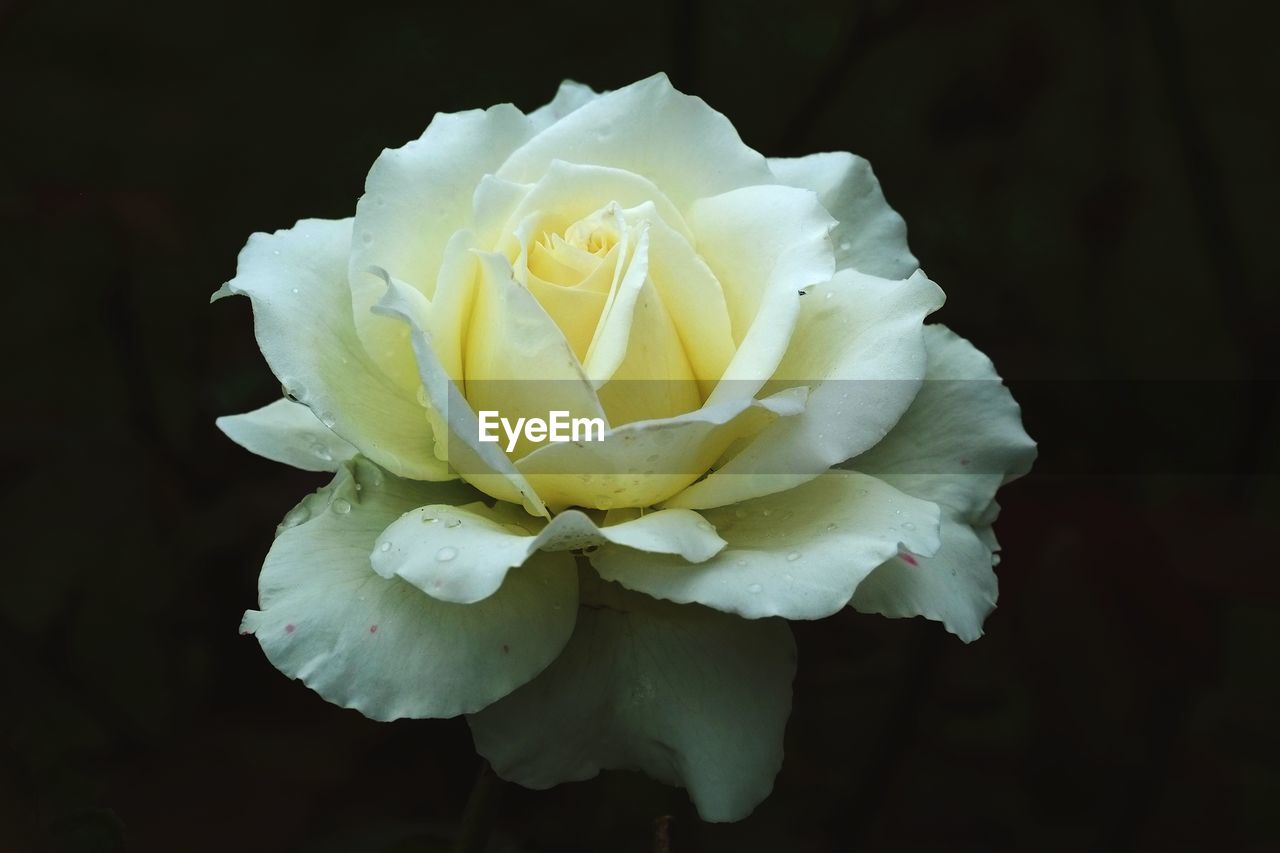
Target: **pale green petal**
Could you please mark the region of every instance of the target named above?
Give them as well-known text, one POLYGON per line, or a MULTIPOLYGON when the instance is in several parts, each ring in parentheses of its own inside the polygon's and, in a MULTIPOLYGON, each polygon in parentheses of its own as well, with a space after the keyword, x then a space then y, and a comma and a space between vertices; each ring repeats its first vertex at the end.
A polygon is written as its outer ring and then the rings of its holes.
POLYGON ((600 95, 586 85, 570 80, 564 80, 560 85, 552 101, 528 114, 535 130, 542 131, 600 95))
POLYGON ((870 476, 836 470, 793 489, 736 505, 704 511, 703 516, 729 544, 711 559, 695 565, 676 558, 639 552, 607 545, 589 556, 600 575, 639 592, 680 603, 697 603, 750 618, 780 616, 790 619, 820 619, 837 612, 849 602, 860 582, 887 559, 902 551, 931 555, 938 547, 939 508, 935 504, 913 498, 870 476))
POLYGON ((916 565, 898 558, 877 569, 859 588, 852 605, 858 610, 898 617, 921 615, 939 621, 966 642, 981 636, 983 621, 996 604, 997 582, 993 569, 998 548, 992 527, 999 508, 993 498, 1000 485, 1028 472, 1036 454, 1035 444, 1022 427, 1020 410, 989 360, 969 342, 942 326, 932 325, 924 329, 929 361, 926 380, 911 407, 891 432, 878 446, 846 463, 846 467, 871 472, 905 492, 943 506, 942 548, 934 557, 916 557, 916 565))
POLYGON ((432 596, 447 601, 466 603, 481 601, 498 591, 510 569, 518 567, 538 551, 564 551, 605 544, 659 554, 676 554, 685 562, 707 560, 726 544, 698 514, 687 510, 668 510, 649 514, 602 528, 584 513, 572 510, 557 515, 551 522, 538 529, 541 520, 529 516, 514 525, 508 515, 481 505, 466 506, 429 505, 411 511, 389 526, 379 537, 371 555, 374 569, 385 578, 398 576, 432 596))
POLYGON ((933 556, 907 555, 890 560, 873 571, 857 588, 851 604, 857 611, 897 618, 920 616, 943 623, 947 629, 968 643, 981 636, 983 621, 996 605, 997 579, 994 570, 993 538, 990 525, 976 528, 957 518, 954 510, 945 508, 941 528, 941 548, 933 556))
POLYGON ((339 466, 356 455, 357 450, 324 425, 307 406, 284 398, 251 412, 218 418, 215 423, 232 440, 249 451, 269 459, 309 471, 336 471, 339 466))
POLYGON ((639 769, 665 783, 686 787, 703 820, 730 821, 745 817, 768 795, 783 758, 783 734, 790 709, 796 650, 785 621, 775 619, 748 621, 697 606, 664 603, 591 578, 583 573, 583 603, 573 637, 559 658, 537 679, 469 719, 477 749, 503 778, 537 790, 593 777, 602 769, 639 769))
POLYGON ((878 443, 902 416, 919 391, 926 368, 923 318, 942 304, 943 293, 920 272, 903 281, 891 281, 844 270, 830 282, 812 287, 801 300, 801 314, 790 349, 766 390, 803 385, 812 389, 802 415, 772 424, 711 475, 668 501, 667 505, 699 509, 728 504, 793 487, 878 443))
POLYGON ((539 179, 555 160, 625 169, 653 181, 683 211, 694 200, 744 186, 772 183, 775 179, 764 158, 743 143, 730 121, 700 99, 675 91, 665 74, 658 74, 634 84, 596 97, 545 129, 512 154, 496 173, 501 178, 519 183, 531 183, 539 179))
POLYGON ((290 396, 307 405, 323 423, 378 464, 397 474, 417 479, 442 480, 453 476, 433 452, 434 437, 423 410, 412 395, 390 381, 370 358, 356 336, 346 271, 353 223, 349 220, 303 220, 291 229, 252 236, 239 256, 237 274, 213 298, 242 293, 252 300, 256 338, 266 360, 290 396))
POLYGON ((432 485, 397 479, 359 458, 340 469, 332 484, 304 500, 287 518, 265 561, 259 583, 259 608, 246 612, 241 631, 255 635, 272 663, 285 674, 299 679, 329 701, 382 721, 405 717, 446 717, 477 711, 534 677, 558 655, 572 632, 577 606, 577 575, 569 555, 541 554, 510 575, 500 591, 479 604, 465 605, 437 601, 400 579, 385 579, 375 574, 368 555, 379 533, 403 513, 421 504, 475 500, 476 492, 461 484, 432 485))
POLYGON ((1020 410, 989 359, 966 340, 940 324, 925 327, 924 338, 928 354, 926 380, 905 415, 879 445, 849 461, 844 466, 872 474, 913 495, 954 508, 961 518, 981 525, 980 515, 988 509, 1000 485, 1028 472, 1036 455, 1036 445, 1022 427, 1020 410))
POLYGON ((769 166, 782 183, 815 191, 824 206, 839 223, 832 234, 838 270, 849 268, 885 278, 896 279, 908 278, 919 266, 908 247, 906 222, 888 204, 870 165, 865 159, 846 152, 829 152, 794 158, 771 158, 769 166))
POLYGON ((425 331, 422 318, 430 310, 419 293, 383 272, 387 288, 383 300, 373 309, 377 312, 398 319, 410 329, 412 346, 424 391, 439 439, 437 455, 448 460, 451 468, 470 483, 496 499, 523 505, 532 515, 548 515, 545 505, 497 444, 480 442, 478 418, 457 386, 450 378, 434 350, 430 335, 425 331))

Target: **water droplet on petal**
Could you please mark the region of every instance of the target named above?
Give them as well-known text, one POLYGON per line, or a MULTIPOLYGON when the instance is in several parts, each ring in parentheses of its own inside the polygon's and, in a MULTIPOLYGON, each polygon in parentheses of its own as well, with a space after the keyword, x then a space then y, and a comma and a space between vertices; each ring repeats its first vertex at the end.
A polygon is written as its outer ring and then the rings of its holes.
POLYGON ((825 300, 829 300, 833 298, 834 294, 832 291, 827 291, 824 297, 825 300))
POLYGON ((391 544, 388 542, 384 542, 379 546, 379 550, 384 553, 388 552, 391 548, 391 544))
POLYGON ((786 558, 788 562, 793 562, 799 559, 801 556, 800 552, 794 551, 788 554, 786 558))
POLYGON ((902 525, 903 529, 910 531, 915 529, 915 525, 911 522, 904 522, 902 525))
POLYGON ((436 553, 436 560, 440 562, 447 562, 452 560, 457 557, 458 552, 456 548, 449 546, 443 546, 436 553))
POLYGON ((772 509, 766 508, 762 510, 762 515, 766 517, 770 516, 772 513, 772 509))
POLYGON ((351 506, 350 502, 342 498, 335 498, 332 503, 332 508, 336 513, 344 515, 349 513, 351 510, 351 506))
POLYGON ((761 584, 755 583, 747 587, 748 591, 753 594, 757 594, 761 592, 763 588, 761 584))
POLYGON ((837 529, 837 524, 833 522, 827 524, 825 528, 826 531, 833 531, 837 529))
POLYGON ((455 528, 461 526, 462 522, 460 519, 454 518, 450 518, 445 524, 446 528, 455 528))

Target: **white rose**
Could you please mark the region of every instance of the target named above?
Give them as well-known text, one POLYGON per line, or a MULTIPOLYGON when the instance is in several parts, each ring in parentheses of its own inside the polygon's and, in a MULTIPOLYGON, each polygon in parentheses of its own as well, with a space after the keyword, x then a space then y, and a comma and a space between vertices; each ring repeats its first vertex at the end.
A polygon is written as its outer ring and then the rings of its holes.
POLYGON ((352 220, 303 220, 290 230, 252 236, 222 294, 249 295, 261 350, 291 398, 218 423, 234 440, 267 457, 337 477, 287 515, 262 570, 259 607, 243 620, 275 665, 332 701, 378 719, 469 715, 478 748, 502 776, 537 789, 625 766, 686 787, 705 819, 737 820, 767 795, 780 763, 795 652, 785 619, 820 619, 848 606, 890 616, 925 615, 970 641, 995 603, 995 490, 1029 468, 1035 449, 991 363, 962 338, 923 319, 943 304, 942 291, 921 273, 866 161, 842 152, 770 161, 742 143, 728 119, 656 76, 608 94, 566 82, 552 103, 527 115, 509 105, 436 117, 421 138, 377 158, 352 220), (532 419, 556 410, 607 423, 601 442, 481 442, 477 410, 532 419))

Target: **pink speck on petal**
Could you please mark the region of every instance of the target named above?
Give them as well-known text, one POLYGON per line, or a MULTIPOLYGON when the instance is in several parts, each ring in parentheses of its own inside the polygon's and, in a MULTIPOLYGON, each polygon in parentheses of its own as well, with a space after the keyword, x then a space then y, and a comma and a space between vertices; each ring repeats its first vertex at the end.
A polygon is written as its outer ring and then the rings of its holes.
POLYGON ((378 630, 378 625, 370 625, 369 632, 372 634, 376 634, 378 630))
POLYGON ((285 626, 285 632, 290 634, 295 631, 295 625, 290 623, 285 626))
POLYGON ((902 560, 912 566, 919 566, 918 562, 914 555, 908 552, 902 552, 897 556, 902 560))

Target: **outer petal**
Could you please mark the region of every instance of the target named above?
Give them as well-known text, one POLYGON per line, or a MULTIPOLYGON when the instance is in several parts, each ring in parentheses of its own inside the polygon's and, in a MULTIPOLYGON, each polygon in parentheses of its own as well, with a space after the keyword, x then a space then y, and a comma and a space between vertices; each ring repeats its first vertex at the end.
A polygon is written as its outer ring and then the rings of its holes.
POLYGON ((336 471, 341 464, 355 456, 358 451, 324 425, 307 406, 285 399, 281 399, 251 412, 217 418, 216 425, 233 441, 252 452, 269 459, 309 471, 336 471))
POLYGON ((954 511, 949 508, 945 510, 941 530, 941 549, 931 557, 908 555, 890 560, 871 573, 859 586, 852 600, 852 606, 860 612, 880 614, 892 618, 920 616, 942 622, 948 630, 967 643, 981 637, 983 620, 995 607, 997 596, 997 579, 993 569, 994 558, 990 526, 975 528, 957 519, 954 511))
POLYGON ((375 162, 366 178, 365 193, 357 205, 349 270, 357 329, 372 357, 403 387, 415 388, 418 380, 411 350, 404 346, 404 326, 369 312, 385 291, 377 277, 369 274, 370 267, 378 266, 431 298, 448 242, 456 231, 470 227, 473 194, 483 175, 494 172, 511 152, 534 135, 533 123, 516 108, 506 103, 484 110, 437 114, 421 137, 397 149, 385 149, 375 162))
MULTIPOLYGON (((445 601, 471 603, 485 599, 499 590, 507 574, 539 551, 565 551, 603 544, 653 553, 678 555, 682 560, 696 562, 708 559, 726 545, 711 525, 691 510, 665 510, 601 528, 584 513, 572 510, 560 514, 535 533, 480 504, 467 507, 430 505, 407 512, 380 535, 371 556, 374 569, 384 577, 399 576, 430 595, 445 601)), ((534 527, 538 519, 526 517, 525 526, 534 527)))
POLYGON ((792 345, 767 390, 803 384, 813 388, 802 416, 772 424, 715 473, 668 501, 668 505, 702 509, 788 489, 877 444, 904 413, 919 390, 926 367, 923 318, 942 304, 942 292, 920 272, 905 281, 893 282, 845 270, 831 282, 811 288, 801 301, 802 313, 792 345))
POLYGON ((782 183, 812 190, 818 194, 823 205, 839 223, 832 234, 838 270, 848 268, 890 279, 907 278, 918 268, 918 262, 908 249, 906 224, 902 217, 889 206, 868 161, 847 152, 829 152, 798 158, 774 158, 769 160, 770 168, 782 183))
POLYGON ((536 131, 544 130, 587 103, 597 98, 599 94, 586 85, 570 80, 564 80, 560 85, 552 101, 530 113, 528 116, 536 131))
POLYGON ((638 768, 666 783, 686 787, 703 820, 728 821, 744 818, 769 792, 783 757, 782 737, 790 708, 790 686, 795 670, 795 649, 788 627, 782 620, 747 621, 696 606, 680 606, 655 600, 591 579, 584 573, 583 603, 575 633, 562 655, 539 678, 469 719, 477 749, 502 777, 537 790, 593 777, 603 768, 638 768))
POLYGON ((894 559, 877 569, 858 590, 852 603, 857 610, 897 617, 921 615, 939 621, 967 643, 981 635, 982 622, 995 605, 997 588, 994 571, 996 543, 991 525, 998 511, 993 497, 1000 485, 1028 472, 1035 456, 1035 444, 1022 427, 1019 407, 1002 383, 989 359, 969 343, 943 326, 933 325, 924 329, 929 361, 927 379, 909 410, 881 444, 845 464, 875 474, 910 494, 939 503, 944 509, 941 550, 934 556, 915 559, 915 563, 894 559))
POLYGON ((353 323, 346 270, 351 238, 351 221, 303 220, 291 229, 252 236, 240 254, 236 276, 212 297, 243 293, 252 300, 257 341, 267 361, 289 395, 310 407, 322 422, 378 464, 399 475, 418 479, 443 480, 453 476, 432 451, 433 436, 425 414, 414 398, 386 378, 359 343, 353 323))
POLYGON ((697 603, 750 618, 778 615, 790 619, 819 619, 837 612, 849 602, 858 586, 876 567, 901 551, 930 554, 938 549, 939 508, 934 504, 913 498, 874 478, 849 472, 832 472, 792 490, 704 513, 729 545, 713 558, 696 565, 675 558, 605 546, 589 558, 603 578, 616 581, 633 590, 679 603, 697 603))
POLYGON ((970 343, 942 325, 929 325, 923 330, 928 357, 926 379, 908 411, 881 443, 846 463, 848 467, 876 475, 910 494, 952 507, 964 520, 977 521, 991 503, 999 486, 1028 472, 1036 455, 1036 445, 1022 427, 1020 408, 1002 382, 991 361, 970 343))
POLYGON ((775 179, 764 158, 742 142, 731 122, 700 99, 679 93, 662 73, 615 91, 605 93, 576 109, 517 149, 496 173, 499 178, 527 184, 538 179, 555 159, 624 169, 646 177, 663 190, 679 208, 686 209, 692 201, 743 186, 772 183, 775 179))
POLYGON ((560 652, 572 632, 577 599, 577 579, 568 555, 540 555, 510 577, 498 593, 478 605, 458 605, 435 600, 399 579, 383 579, 373 572, 368 555, 379 532, 407 509, 427 502, 465 500, 476 493, 462 485, 430 486, 386 476, 366 460, 358 459, 341 469, 331 485, 304 500, 290 515, 267 556, 259 583, 260 611, 247 611, 241 631, 255 634, 271 662, 284 673, 300 679, 326 699, 380 721, 406 717, 447 717, 479 710, 535 676, 560 652))

